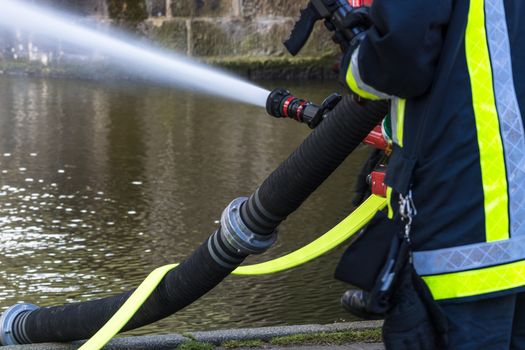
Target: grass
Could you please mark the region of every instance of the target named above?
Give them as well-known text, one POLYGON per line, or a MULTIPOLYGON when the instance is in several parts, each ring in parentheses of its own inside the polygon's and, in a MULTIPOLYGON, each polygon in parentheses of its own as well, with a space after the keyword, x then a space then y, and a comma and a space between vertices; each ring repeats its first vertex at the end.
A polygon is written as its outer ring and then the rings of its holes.
POLYGON ((264 346, 266 344, 261 340, 232 340, 224 342, 220 346, 228 349, 245 348, 255 348, 264 346))
POLYGON ((355 330, 342 332, 328 333, 299 334, 274 338, 269 341, 269 344, 283 346, 308 344, 311 345, 325 345, 329 344, 338 345, 356 342, 381 342, 381 329, 363 329, 361 330, 355 330))
POLYGON ((182 344, 177 347, 177 350, 211 350, 215 349, 215 345, 208 343, 203 343, 196 341, 190 341, 182 344))
MULTIPOLYGON (((306 345, 341 345, 359 342, 363 343, 378 342, 382 341, 380 328, 369 328, 363 329, 338 332, 322 333, 299 334, 287 336, 277 337, 267 340, 231 340, 223 343, 219 346, 227 349, 250 348, 261 348, 267 345, 283 346, 306 345)), ((186 343, 180 345, 176 350, 212 350, 216 348, 214 344, 197 342, 194 339, 186 343)))

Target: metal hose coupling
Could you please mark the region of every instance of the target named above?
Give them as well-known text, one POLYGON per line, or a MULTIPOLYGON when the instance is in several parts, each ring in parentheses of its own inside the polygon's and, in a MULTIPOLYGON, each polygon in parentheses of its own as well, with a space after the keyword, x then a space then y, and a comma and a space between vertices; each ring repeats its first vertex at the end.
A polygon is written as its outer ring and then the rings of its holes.
POLYGON ((246 197, 241 197, 232 201, 224 210, 221 217, 221 228, 217 238, 227 247, 232 249, 235 253, 243 255, 260 254, 264 252, 274 244, 277 238, 277 230, 268 235, 257 234, 247 227, 241 216, 241 206, 249 199, 246 197))
POLYGON ((17 345, 30 343, 28 340, 23 327, 24 321, 31 311, 38 309, 39 307, 35 305, 27 303, 12 305, 7 310, 3 312, 0 318, 0 344, 4 346, 7 345, 17 345))

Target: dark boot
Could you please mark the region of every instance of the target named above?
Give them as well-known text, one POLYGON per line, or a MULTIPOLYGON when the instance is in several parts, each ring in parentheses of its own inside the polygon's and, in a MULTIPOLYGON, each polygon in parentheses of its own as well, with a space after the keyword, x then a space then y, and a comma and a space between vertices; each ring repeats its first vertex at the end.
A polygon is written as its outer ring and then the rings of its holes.
POLYGON ((369 301, 370 295, 366 292, 362 290, 354 289, 350 289, 345 292, 341 298, 341 304, 345 310, 357 317, 362 319, 369 320, 377 320, 385 318, 383 314, 374 313, 367 310, 367 306, 369 301))

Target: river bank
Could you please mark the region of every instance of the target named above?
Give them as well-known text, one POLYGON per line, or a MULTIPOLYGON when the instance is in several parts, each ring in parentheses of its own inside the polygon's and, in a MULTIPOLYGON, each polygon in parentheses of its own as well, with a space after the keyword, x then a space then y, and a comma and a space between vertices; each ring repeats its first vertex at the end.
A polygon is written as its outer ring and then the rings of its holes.
MULTIPOLYGON (((104 349, 111 350, 131 349, 152 350, 176 349, 181 350, 264 349, 306 349, 310 350, 319 349, 335 349, 339 347, 347 349, 379 350, 383 349, 380 330, 381 322, 375 321, 363 321, 361 322, 338 323, 327 325, 308 325, 273 327, 231 329, 227 330, 194 332, 152 336, 125 337, 113 339, 104 349)), ((64 350, 78 349, 80 342, 72 344, 46 344, 2 347, 6 350, 49 350, 53 349, 64 350)))
MULTIPOLYGON (((310 80, 335 80, 337 76, 333 69, 338 60, 332 55, 324 55, 326 56, 293 58, 285 57, 257 57, 251 56, 213 57, 197 59, 201 62, 224 70, 251 80, 299 80, 303 81, 310 80)), ((81 60, 53 65, 44 65, 39 62, 9 61, 0 61, 0 75, 15 76, 26 76, 43 78, 63 78, 97 80, 121 80, 140 79, 140 75, 132 76, 118 68, 103 61, 86 61, 81 60)))

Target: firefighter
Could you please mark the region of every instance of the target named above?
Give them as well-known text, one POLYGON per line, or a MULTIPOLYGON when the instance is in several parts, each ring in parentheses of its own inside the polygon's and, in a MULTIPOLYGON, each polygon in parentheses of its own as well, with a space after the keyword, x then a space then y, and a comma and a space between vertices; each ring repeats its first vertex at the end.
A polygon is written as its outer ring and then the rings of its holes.
MULTIPOLYGON (((375 0, 367 17, 360 13, 358 17, 373 24, 345 56, 342 72, 345 81, 355 95, 363 99, 389 99, 391 103, 391 124, 394 144, 386 181, 389 188, 389 217, 400 224, 401 231, 410 247, 410 266, 425 283, 448 323, 444 346, 450 349, 525 349, 525 135, 523 116, 525 108, 525 4, 520 0, 447 0, 435 1, 375 0)), ((401 297, 414 285, 403 278, 397 287, 401 293, 392 299, 402 304, 401 297)), ((413 342, 412 349, 422 348, 413 342)))

